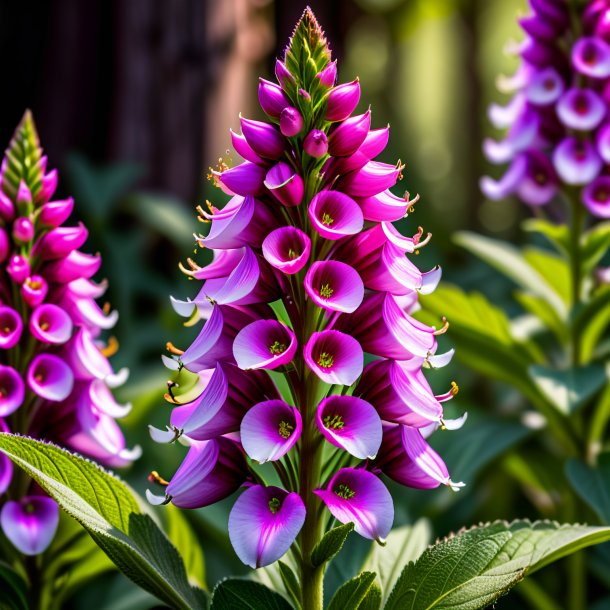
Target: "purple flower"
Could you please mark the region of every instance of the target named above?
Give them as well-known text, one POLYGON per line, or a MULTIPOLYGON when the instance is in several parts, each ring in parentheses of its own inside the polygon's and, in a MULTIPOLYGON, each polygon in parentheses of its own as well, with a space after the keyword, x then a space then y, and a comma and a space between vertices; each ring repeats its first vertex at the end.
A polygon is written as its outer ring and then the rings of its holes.
POLYGON ((335 330, 325 330, 325 331, 313 333, 309 339, 303 350, 303 357, 308 367, 323 381, 330 384, 345 385, 349 386, 355 382, 362 372, 363 366, 363 353, 362 348, 356 339, 349 335, 335 330))
POLYGON ((292 137, 297 135, 303 130, 303 120, 299 111, 293 107, 286 107, 281 111, 279 124, 281 133, 287 137, 292 137))
POLYGON ((364 470, 352 468, 343 468, 332 477, 326 489, 318 489, 313 492, 320 497, 335 518, 342 523, 354 523, 355 531, 366 538, 383 542, 390 532, 394 516, 394 510, 392 498, 388 490, 378 477, 371 473, 364 470))
POLYGON ((303 501, 297 493, 286 491, 277 487, 267 487, 256 485, 244 491, 234 504, 229 517, 229 533, 232 545, 240 559, 252 568, 259 568, 274 562, 287 552, 305 522, 306 510, 303 501))
POLYGON ((287 226, 275 230, 268 234, 262 245, 262 252, 265 259, 270 265, 286 274, 291 275, 299 272, 308 262, 311 250, 311 239, 301 230, 295 227, 287 226))
POLYGON ((2 305, 0 308, 0 349, 11 349, 18 343, 21 337, 23 329, 23 322, 17 311, 10 307, 2 305))
POLYGON ((247 455, 252 459, 260 463, 278 460, 283 456, 293 447, 300 437, 302 429, 302 418, 299 411, 281 400, 276 399, 257 403, 247 411, 242 420, 240 430, 241 442, 247 455))
POLYGON ((274 166, 267 172, 264 183, 266 187, 273 195, 279 201, 287 207, 297 206, 301 203, 304 192, 304 184, 302 178, 291 166, 284 162, 280 162, 274 166))
POLYGON ((71 394, 74 384, 74 376, 72 370, 68 364, 59 357, 52 354, 40 354, 33 359, 28 369, 27 378, 28 385, 35 394, 43 398, 52 402, 57 402, 65 400, 71 394))
POLYGON ((285 138, 273 126, 263 122, 241 118, 242 133, 245 138, 247 143, 258 156, 270 159, 277 159, 283 155, 287 144, 285 138))
POLYGON ((362 230, 364 220, 362 212, 357 204, 353 199, 341 192, 332 190, 323 190, 313 197, 308 209, 309 217, 314 228, 322 237, 332 240, 337 240, 349 235, 354 235, 362 230))
POLYGON ((309 132, 305 138, 303 145, 304 151, 309 155, 315 158, 320 158, 327 154, 329 147, 327 137, 324 131, 316 129, 309 132))
POLYGON ((583 202, 591 214, 599 218, 610 218, 610 176, 601 176, 586 186, 583 192, 583 202))
POLYGON ((0 365, 0 417, 6 417, 18 409, 24 401, 25 393, 25 385, 22 376, 13 368, 9 366, 0 365))
POLYGON ((291 104, 290 102, 282 90, 281 86, 261 78, 259 83, 258 94, 259 102, 264 112, 273 117, 279 117, 283 109, 291 104))
POLYGON ((357 272, 347 264, 332 260, 318 261, 310 266, 304 281, 305 290, 314 303, 323 309, 345 313, 351 313, 357 309, 362 302, 364 295, 364 286, 357 272))
POLYGON ((296 353, 297 341, 293 332, 286 326, 275 320, 260 320, 250 324, 239 332, 233 343, 233 350, 236 361, 239 367, 245 370, 256 369, 274 369, 289 363, 296 353))
POLYGON ((357 78, 355 81, 337 86, 332 89, 328 96, 326 113, 325 117, 327 121, 342 121, 348 118, 355 109, 360 99, 360 86, 357 78))

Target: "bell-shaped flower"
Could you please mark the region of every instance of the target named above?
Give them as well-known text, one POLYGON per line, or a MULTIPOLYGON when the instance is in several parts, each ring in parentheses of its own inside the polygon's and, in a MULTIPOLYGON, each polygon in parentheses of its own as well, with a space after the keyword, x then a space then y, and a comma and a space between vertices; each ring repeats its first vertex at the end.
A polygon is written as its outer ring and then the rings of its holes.
POLYGON ((402 172, 403 166, 399 165, 391 165, 375 161, 370 161, 360 169, 351 172, 342 177, 340 183, 340 189, 352 197, 368 197, 376 195, 394 186, 402 172))
POLYGON ((540 119, 538 114, 533 110, 525 110, 517 119, 511 127, 506 137, 500 141, 496 141, 489 138, 485 139, 483 143, 483 151, 488 160, 494 163, 504 163, 509 161, 517 154, 529 148, 535 141, 540 129, 540 119))
POLYGON ((88 232, 85 226, 81 222, 79 225, 74 227, 58 227, 51 230, 36 241, 32 250, 32 255, 44 261, 64 258, 84 244, 88 236, 88 232))
POLYGON ((583 203, 592 215, 599 218, 610 218, 610 176, 604 175, 597 178, 583 189, 582 196, 583 203))
POLYGON ((405 217, 409 208, 414 202, 409 200, 408 196, 403 197, 399 197, 387 190, 372 197, 360 198, 356 199, 362 211, 364 219, 375 222, 391 222, 399 220, 405 217))
POLYGON ((259 320, 250 324, 241 330, 236 337, 233 344, 233 353, 238 366, 243 370, 258 369, 275 369, 291 362, 296 352, 297 340, 295 335, 290 328, 276 320, 259 320))
POLYGON ((72 197, 62 200, 50 201, 44 204, 40 209, 38 220, 42 225, 49 227, 57 227, 63 224, 71 215, 74 207, 74 201, 72 197))
POLYGON ((307 342, 303 350, 303 356, 308 367, 325 383, 349 386, 355 382, 362 372, 363 368, 363 351, 358 341, 348 334, 333 329, 313 333, 307 342))
POLYGON ((37 396, 53 402, 57 402, 65 400, 71 394, 74 384, 74 376, 71 368, 64 360, 55 355, 47 353, 43 353, 34 357, 28 368, 27 377, 28 386, 37 396))
POLYGON ((362 280, 356 271, 348 264, 333 260, 314 262, 307 271, 304 282, 306 292, 315 304, 324 309, 344 313, 351 313, 359 307, 364 297, 364 286, 362 280))
MULTIPOLYGON (((546 106, 555 103, 563 93, 564 89, 564 81, 555 68, 549 67, 534 74, 525 89, 526 100, 533 104, 541 106, 546 106)), ((512 115, 504 125, 495 125, 498 127, 508 127, 516 118, 517 114, 512 115)), ((516 104, 521 104, 521 98, 515 96, 513 104, 515 104, 515 111, 521 111, 521 106, 516 109, 516 104)))
POLYGON ((349 235, 354 235, 362 230, 364 220, 362 212, 357 203, 349 196, 339 191, 331 190, 323 190, 314 196, 311 201, 308 210, 309 217, 313 227, 322 237, 331 240, 337 240, 349 235))
POLYGON ((383 543, 391 530, 394 517, 394 509, 392 497, 382 481, 375 475, 363 469, 343 468, 332 477, 326 489, 318 489, 313 492, 320 497, 334 517, 341 523, 354 523, 354 530, 363 537, 383 543))
POLYGON ((237 444, 233 441, 223 437, 205 441, 193 441, 186 456, 167 486, 165 496, 159 496, 147 490, 146 495, 149 502, 156 505, 166 503, 170 501, 176 506, 183 508, 199 508, 213 504, 231 495, 246 481, 247 473, 247 465, 244 457, 237 444))
POLYGON ((565 127, 580 131, 589 131, 595 129, 603 120, 606 115, 606 105, 602 99, 596 92, 591 89, 585 89, 573 88, 566 91, 559 100, 556 106, 556 111, 559 118, 565 127))
POLYGON ((241 123, 242 133, 250 147, 261 157, 275 160, 282 156, 286 149, 287 143, 283 135, 272 125, 263 122, 241 118, 241 123))
POLYGON ((229 516, 229 534, 233 547, 241 561, 253 568, 259 568, 271 564, 283 556, 289 549, 305 522, 306 509, 302 499, 296 492, 288 492, 278 487, 254 485, 242 493, 236 501, 229 516))
POLYGON ((383 151, 387 145, 389 140, 389 127, 369 131, 359 148, 353 153, 348 156, 342 157, 334 157, 330 158, 324 168, 325 182, 330 185, 338 177, 353 171, 359 170, 383 151))
POLYGON ((360 97, 360 87, 358 79, 352 82, 339 85, 333 88, 328 95, 325 119, 332 122, 342 121, 349 117, 355 109, 358 104, 360 97))
POLYGON ((319 405, 316 412, 316 421, 318 428, 324 437, 332 444, 343 449, 355 457, 361 459, 374 459, 379 449, 382 439, 382 426, 380 418, 374 407, 363 399, 347 395, 331 395, 323 400, 319 405))
POLYGON ((378 360, 369 364, 364 370, 358 385, 354 391, 354 396, 359 396, 371 403, 377 410, 381 418, 386 421, 399 423, 418 428, 424 427, 434 422, 440 422, 443 415, 443 409, 441 403, 453 397, 457 391, 456 386, 452 386, 451 390, 443 395, 435 396, 430 387, 423 373, 419 367, 409 369, 400 363, 392 360, 378 360))
POLYGON ((259 247, 268 231, 278 225, 276 218, 267 205, 252 196, 234 196, 222 210, 214 210, 213 215, 202 211, 202 216, 211 221, 210 229, 206 237, 200 236, 197 240, 200 246, 215 249, 234 249, 248 245, 259 247))
POLYGON ((43 267, 43 274, 49 282, 66 283, 81 278, 89 278, 95 275, 101 266, 101 257, 98 255, 91 255, 75 250, 66 257, 46 263, 43 267))
POLYGON ((376 463, 376 467, 393 480, 405 486, 421 489, 430 489, 445 485, 456 491, 465 484, 461 483, 452 483, 447 468, 443 460, 428 444, 419 429, 401 425, 385 427, 381 448, 376 463))
POLYGON ((25 395, 25 385, 20 373, 10 366, 0 365, 0 417, 6 417, 18 409, 24 401, 25 395))
POLYGON ((11 307, 4 305, 0 305, 0 349, 11 349, 19 342, 23 329, 23 323, 21 317, 17 311, 11 307))
POLYGON ((284 456, 295 444, 301 435, 302 427, 302 418, 298 409, 287 404, 283 400, 275 399, 258 403, 248 410, 243 417, 240 428, 240 436, 242 445, 247 455, 252 459, 260 463, 277 460, 284 456))
POLYGON ((259 102, 264 112, 270 116, 275 118, 279 117, 283 109, 291 105, 291 103, 283 91, 281 87, 276 84, 261 78, 259 83, 258 96, 259 102))
POLYGON ((14 283, 21 284, 30 276, 31 270, 28 259, 20 255, 12 255, 9 259, 6 269, 7 273, 14 283))
POLYGON ((571 57, 573 66, 580 74, 595 79, 604 79, 610 77, 610 47, 607 42, 598 37, 584 37, 579 39, 573 47, 571 57))
POLYGON ((219 172, 213 172, 221 184, 224 191, 231 195, 238 195, 245 196, 250 195, 257 196, 262 195, 265 191, 264 181, 267 170, 266 167, 245 160, 244 162, 232 168, 219 172))
POLYGON ((603 163, 592 143, 585 140, 580 140, 574 137, 567 137, 556 147, 552 158, 555 169, 560 178, 566 183, 572 185, 584 185, 589 183, 595 179, 601 170, 603 163))
POLYGON ((72 320, 67 312, 57 305, 50 303, 44 303, 35 308, 30 317, 29 326, 30 331, 35 338, 44 343, 55 345, 59 345, 68 341, 72 335, 73 325, 72 320))
POLYGON ((328 151, 331 156, 337 156, 342 157, 351 155, 358 150, 365 140, 370 128, 371 120, 371 114, 369 109, 365 114, 352 117, 347 119, 338 125, 336 129, 331 134, 328 143, 328 151))
POLYGON ((28 556, 37 555, 47 549, 53 539, 59 523, 59 509, 57 503, 49 497, 38 495, 25 496, 18 501, 10 500, 5 503, 0 514, 0 524, 5 535, 20 552, 28 556))
POLYGON ((279 202, 288 207, 298 206, 302 201, 304 193, 304 183, 302 178, 291 165, 282 161, 270 168, 266 174, 264 180, 264 185, 279 202))
POLYGON ((35 307, 42 303, 46 298, 48 291, 48 283, 41 275, 34 275, 27 278, 21 286, 21 292, 23 299, 28 306, 35 307))
POLYGON ((299 272, 308 262, 311 251, 311 240, 308 235, 298 228, 290 226, 286 226, 276 229, 268 234, 262 244, 262 252, 265 259, 271 266, 288 275, 292 275, 299 272))

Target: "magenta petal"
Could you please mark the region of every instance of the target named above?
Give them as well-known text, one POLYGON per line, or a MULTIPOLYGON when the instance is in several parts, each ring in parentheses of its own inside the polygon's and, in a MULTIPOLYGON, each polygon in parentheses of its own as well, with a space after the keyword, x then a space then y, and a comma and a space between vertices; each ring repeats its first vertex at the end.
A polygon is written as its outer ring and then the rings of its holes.
MULTIPOLYGON (((0 496, 6 492, 12 480, 13 472, 13 468, 12 461, 4 454, 0 454, 0 496)), ((4 420, 0 418, 0 432, 11 432, 4 420)))
POLYGON ((366 401, 354 396, 331 395, 322 401, 319 405, 316 412, 316 422, 319 430, 328 441, 334 445, 343 449, 352 455, 360 459, 373 459, 376 455, 382 442, 382 427, 381 420, 374 407, 366 401))
POLYGON ((411 203, 408 198, 396 196, 388 190, 383 192, 371 197, 361 198, 357 199, 357 202, 360 206, 365 220, 380 222, 392 222, 404 218, 411 203))
POLYGON ((268 234, 262 244, 262 250, 264 258, 270 265, 286 274, 291 275, 297 273, 307 264, 311 250, 311 240, 304 232, 295 227, 290 226, 286 226, 276 229, 268 234))
POLYGON ((339 191, 329 190, 323 190, 314 196, 308 208, 308 213, 314 229, 323 237, 332 240, 336 240, 349 235, 353 235, 362 230, 364 220, 362 212, 357 203, 349 196, 339 191))
POLYGON ((610 74, 610 47, 605 41, 598 37, 585 37, 578 40, 572 49, 572 64, 577 71, 584 75, 592 78, 601 79, 607 78, 610 74))
POLYGON ((59 508, 54 500, 45 496, 27 496, 18 501, 7 501, 3 507, 0 516, 0 523, 5 534, 14 546, 22 553, 29 556, 41 553, 48 548, 56 532, 59 521, 59 508))
POLYGON ((555 149, 553 156, 553 163, 556 170, 562 180, 568 184, 575 185, 582 185, 590 183, 599 173, 603 164, 602 160, 598 155, 592 144, 588 141, 580 141, 574 137, 567 137, 555 149))
POLYGON ((281 558, 289 549, 304 524, 306 513, 305 506, 300 496, 294 492, 289 493, 281 488, 256 485, 244 491, 236 501, 229 516, 229 536, 236 553, 243 563, 253 568, 259 568, 270 564, 281 558))
POLYGON ((265 165, 266 162, 254 152, 244 136, 236 133, 232 130, 230 130, 232 145, 236 152, 245 160, 260 165, 265 165))
POLYGON ((583 202, 591 214, 599 218, 610 218, 610 176, 600 176, 584 188, 582 194, 582 198, 583 202))
POLYGON ((46 203, 41 207, 39 217, 38 219, 41 224, 51 227, 57 227, 63 224, 68 219, 72 212, 74 205, 74 201, 71 197, 65 200, 59 200, 46 203))
POLYGON ((392 497, 386 487, 377 476, 365 470, 350 468, 343 468, 334 475, 325 490, 319 489, 314 491, 323 501, 334 517, 341 523, 354 523, 355 531, 363 537, 382 542, 388 535, 391 529, 394 517, 394 509, 392 497))
POLYGON ((246 161, 241 164, 226 170, 219 174, 218 178, 223 185, 233 194, 244 196, 251 195, 262 195, 265 191, 263 182, 265 178, 266 168, 248 161, 246 161))
POLYGON ((272 159, 277 159, 281 157, 286 149, 287 143, 285 139, 279 131, 272 125, 268 123, 241 118, 241 122, 242 132, 247 142, 254 152, 261 157, 272 159))
POLYGON ((280 130, 284 136, 292 137, 300 133, 303 128, 303 120, 300 112, 295 107, 285 107, 280 114, 280 130))
POLYGON ((340 123, 330 136, 328 151, 331 156, 349 156, 358 150, 363 143, 369 131, 371 121, 369 109, 365 114, 351 117, 340 123))
POLYGON ((280 162, 267 171, 264 181, 264 186, 283 204, 288 207, 296 206, 300 204, 304 193, 304 185, 303 180, 299 174, 288 164, 284 162, 280 162))
POLYGON ((358 79, 351 82, 336 86, 330 92, 328 97, 326 113, 325 117, 327 121, 342 121, 351 115, 358 104, 360 97, 360 87, 358 79))
POLYGON ((546 69, 536 72, 528 84, 525 91, 527 99, 531 103, 542 106, 546 106, 555 103, 563 92, 564 88, 563 80, 554 68, 548 67, 546 69))
POLYGON ((238 365, 242 369, 274 369, 291 362, 295 354, 297 346, 297 340, 291 329, 276 320, 260 320, 250 324, 240 331, 236 337, 233 346, 233 352, 238 365))
POLYGON ((316 305, 327 310, 348 313, 355 311, 362 302, 364 295, 364 285, 357 271, 347 264, 332 260, 314 262, 307 272, 304 282, 306 292, 316 305))
POLYGON ((75 227, 58 227, 53 229, 47 233, 36 242, 32 251, 32 255, 38 257, 42 260, 53 260, 63 258, 69 255, 72 251, 77 250, 84 244, 88 236, 88 231, 82 223, 75 227))
POLYGON ((332 329, 312 334, 304 348, 303 352, 305 360, 309 368, 323 381, 330 384, 345 385, 352 385, 362 373, 363 365, 363 353, 362 348, 356 339, 344 333, 332 329))
POLYGON ((0 305, 0 349, 11 349, 18 343, 22 333, 23 327, 23 323, 21 318, 17 311, 10 307, 5 305, 0 305))
POLYGON ((48 281, 64 283, 83 277, 88 278, 92 277, 98 270, 101 264, 101 257, 98 255, 89 255, 74 249, 66 258, 53 261, 44 265, 44 275, 48 281))
POLYGON ((0 417, 6 417, 18 409, 23 402, 25 395, 25 384, 20 374, 13 367, 0 365, 0 417))
POLYGON ((600 96, 591 89, 582 89, 572 88, 565 92, 559 100, 556 106, 556 112, 563 125, 569 128, 577 130, 586 131, 595 129, 602 121, 606 114, 606 105, 600 96))
POLYGON ((598 130, 596 138, 596 142, 597 150, 599 154, 605 163, 610 163, 610 123, 607 123, 598 130))
POLYGON ((70 367, 66 362, 57 356, 51 354, 43 353, 35 357, 29 365, 27 376, 27 381, 30 388, 37 395, 47 400, 57 402, 61 401, 68 397, 71 392, 74 385, 74 376, 70 367))
POLYGON ((278 460, 290 450, 299 439, 302 429, 302 419, 299 410, 280 400, 269 400, 257 404, 247 411, 242 420, 240 430, 241 442, 248 456, 259 463, 278 460))
POLYGON ((336 80, 337 72, 336 63, 336 59, 335 61, 329 62, 323 70, 317 74, 317 78, 319 79, 321 84, 325 87, 329 88, 334 86, 336 80))
POLYGON ((348 174, 341 179, 341 190, 353 197, 368 197, 376 195, 395 185, 402 171, 402 167, 387 164, 374 161, 371 161, 362 168, 348 174))
POLYGON ((31 333, 37 339, 45 343, 58 345, 66 342, 71 338, 73 326, 72 320, 66 311, 56 305, 48 303, 41 304, 32 312, 29 325, 31 333))
POLYGON ((282 90, 281 87, 276 84, 261 78, 259 83, 258 96, 259 102, 264 112, 268 115, 276 118, 280 116, 281 111, 286 107, 291 105, 289 100, 282 90))

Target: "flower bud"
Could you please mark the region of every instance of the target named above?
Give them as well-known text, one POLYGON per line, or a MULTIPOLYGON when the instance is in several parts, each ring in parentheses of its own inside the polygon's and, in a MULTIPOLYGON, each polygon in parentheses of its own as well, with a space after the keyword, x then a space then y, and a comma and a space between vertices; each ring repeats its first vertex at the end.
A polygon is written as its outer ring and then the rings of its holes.
POLYGON ((11 221, 15 216, 15 210, 13 202, 11 200, 0 188, 0 217, 7 221, 11 221))
POLYGON ((48 202, 53 195, 57 187, 58 177, 57 170, 53 169, 47 174, 43 176, 42 181, 41 189, 37 197, 37 201, 48 202))
POLYGON ((17 243, 23 244, 32 240, 34 236, 34 227, 29 218, 23 217, 19 217, 14 221, 12 229, 12 236, 17 243))
POLYGON ((258 121, 241 118, 241 122, 242 132, 248 144, 257 155, 270 159, 277 159, 282 156, 286 148, 286 141, 273 125, 258 121))
POLYGON ((261 78, 259 83, 258 96, 259 102, 264 112, 270 116, 277 118, 283 109, 284 108, 290 105, 290 101, 284 93, 279 85, 261 78))
POLYGON ((336 64, 336 60, 329 63, 322 71, 317 74, 321 84, 325 87, 333 87, 336 81, 337 73, 336 64))
POLYGON ((332 89, 329 94, 327 102, 327 108, 325 118, 329 121, 341 121, 349 117, 356 107, 360 98, 360 87, 358 79, 352 82, 340 85, 332 89))
POLYGON ((265 187, 282 203, 288 207, 299 205, 303 197, 304 191, 304 183, 302 177, 288 164, 284 162, 279 162, 267 172, 264 183, 265 187))
POLYGON ((44 301, 48 291, 48 285, 45 279, 41 276, 37 275, 32 276, 27 278, 22 285, 21 291, 24 301, 31 307, 36 307, 44 301))
POLYGON ((22 180, 19 185, 17 196, 17 212, 23 215, 27 215, 31 211, 32 203, 32 196, 30 191, 26 183, 22 180))
POLYGON ((40 209, 39 221, 42 225, 50 227, 58 227, 66 221, 71 214, 74 206, 74 201, 71 197, 64 200, 59 200, 46 203, 40 209))
POLYGON ((10 247, 9 239, 6 231, 4 228, 0 228, 0 263, 4 262, 8 256, 10 247))
POLYGON ((288 70, 286 66, 283 62, 278 59, 275 65, 275 74, 277 79, 280 84, 284 90, 288 86, 295 83, 294 77, 288 70))
POLYGON ((329 153, 333 156, 348 156, 356 152, 363 143, 367 136, 370 126, 370 110, 364 114, 352 117, 346 120, 336 127, 329 139, 329 153))
POLYGON ((303 128, 303 120, 299 111, 295 108, 291 106, 288 106, 281 111, 280 116, 280 130, 283 135, 287 137, 291 137, 300 133, 303 128))
POLYGON ((306 137, 303 144, 304 151, 309 155, 316 158, 324 157, 328 150, 328 141, 325 133, 321 130, 313 129, 315 130, 310 131, 306 137))
POLYGON ((18 284, 22 284, 30 274, 30 266, 28 260, 24 257, 20 255, 13 255, 9 260, 6 271, 14 282, 18 284))

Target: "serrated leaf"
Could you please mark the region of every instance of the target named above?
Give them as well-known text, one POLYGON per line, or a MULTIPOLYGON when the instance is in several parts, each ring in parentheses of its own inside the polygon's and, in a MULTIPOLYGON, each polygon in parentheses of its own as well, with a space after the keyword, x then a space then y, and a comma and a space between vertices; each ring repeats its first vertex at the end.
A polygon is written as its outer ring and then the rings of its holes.
POLYGON ((344 610, 348 609, 358 610, 366 598, 376 578, 376 574, 372 572, 363 572, 345 583, 336 591, 329 604, 328 610, 344 610))
POLYGON ((375 580, 360 604, 357 610, 380 610, 382 603, 382 596, 381 589, 375 580))
POLYGON ((530 367, 528 371, 529 375, 540 390, 557 409, 564 415, 569 415, 577 410, 599 390, 600 390, 607 381, 607 375, 604 367, 600 364, 592 364, 584 367, 557 370, 537 365, 530 367))
POLYGON ((345 542, 349 534, 354 528, 354 523, 347 523, 332 529, 325 534, 321 540, 317 543, 312 552, 311 562, 315 568, 330 560, 339 553, 345 542))
POLYGON ((404 565, 411 561, 415 561, 424 551, 429 544, 432 536, 432 530, 429 521, 425 519, 420 519, 413 526, 407 525, 393 529, 387 537, 385 547, 374 543, 363 565, 362 570, 376 573, 381 586, 380 590, 383 600, 387 599, 397 580, 404 565))
POLYGON ((1 593, 0 606, 3 610, 28 610, 29 606, 26 594, 27 586, 22 577, 18 574, 9 566, 3 562, 0 562, 0 589, 1 593))
POLYGON ((228 579, 219 583, 214 590, 210 610, 292 610, 290 604, 280 595, 272 591, 263 585, 252 581, 236 579, 228 579))
POLYGON ((566 463, 566 474, 572 487, 586 504, 590 506, 604 523, 610 523, 610 489, 608 483, 610 479, 610 453, 600 454, 595 466, 588 465, 580 460, 572 459, 566 463))
POLYGON ((499 271, 519 286, 543 298, 557 313, 562 320, 567 318, 567 308, 562 299, 548 282, 526 259, 519 249, 509 244, 478 235, 470 232, 459 232, 455 238, 455 242, 499 271))
POLYGON ((526 576, 560 558, 586 547, 610 539, 610 528, 579 525, 559 524, 547 521, 532 523, 525 521, 502 522, 476 527, 448 538, 427 549, 419 559, 405 567, 383 610, 430 610, 434 608, 448 610, 476 610, 486 608, 526 576))
POLYGON ((29 438, 0 433, 0 450, 29 475, 72 517, 78 521, 123 573, 138 585, 173 607, 191 610, 206 607, 205 593, 188 585, 184 566, 178 552, 150 517, 142 511, 141 505, 134 493, 126 484, 91 462, 56 446, 29 438))

